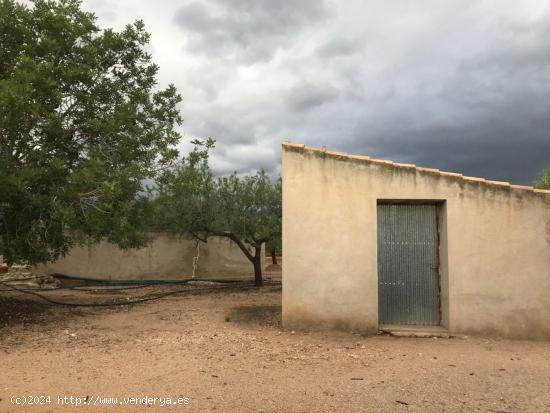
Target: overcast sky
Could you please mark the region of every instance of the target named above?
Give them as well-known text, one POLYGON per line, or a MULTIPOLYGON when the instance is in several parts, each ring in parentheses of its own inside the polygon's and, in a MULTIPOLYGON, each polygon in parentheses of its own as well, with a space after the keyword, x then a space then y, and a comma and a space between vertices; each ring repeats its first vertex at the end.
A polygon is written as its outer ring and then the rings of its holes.
POLYGON ((155 0, 84 0, 84 8, 96 13, 101 27, 120 27, 135 19, 142 19, 152 36, 150 50, 156 63, 160 65, 160 87, 174 82, 182 95, 183 134, 186 142, 195 137, 212 137, 218 140, 212 163, 216 173, 246 172, 261 168, 275 174, 280 172, 280 143, 286 140, 472 175, 520 183, 530 183, 538 171, 550 165, 550 3, 546 0, 501 0, 487 1, 449 0, 397 1, 247 0, 155 0))

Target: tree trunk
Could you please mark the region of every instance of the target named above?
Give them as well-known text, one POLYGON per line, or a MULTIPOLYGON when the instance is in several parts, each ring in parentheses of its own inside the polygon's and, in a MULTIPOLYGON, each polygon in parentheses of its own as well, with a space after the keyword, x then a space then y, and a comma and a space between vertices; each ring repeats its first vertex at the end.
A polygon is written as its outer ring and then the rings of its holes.
POLYGON ((255 248, 255 252, 253 256, 239 237, 232 233, 219 232, 214 234, 216 235, 225 236, 229 238, 238 245, 241 250, 245 255, 252 263, 254 267, 255 282, 255 286, 263 286, 262 269, 261 254, 262 256, 262 245, 264 241, 259 242, 255 248))
POLYGON ((252 261, 254 266, 255 282, 255 286, 263 286, 262 270, 261 255, 261 244, 260 247, 255 247, 255 254, 252 261))
POLYGON ((272 264, 276 265, 278 264, 277 260, 276 251, 271 251, 272 264))

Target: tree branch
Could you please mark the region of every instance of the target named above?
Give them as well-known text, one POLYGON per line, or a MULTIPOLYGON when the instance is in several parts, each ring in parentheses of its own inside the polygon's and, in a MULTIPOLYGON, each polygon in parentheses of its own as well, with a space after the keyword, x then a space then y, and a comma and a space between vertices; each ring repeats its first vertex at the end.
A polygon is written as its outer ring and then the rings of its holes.
POLYGON ((202 242, 207 243, 207 237, 202 237, 196 233, 191 231, 190 234, 195 238, 202 242))
POLYGON ((241 239, 240 239, 234 234, 230 232, 226 231, 211 231, 212 235, 226 237, 230 239, 238 245, 238 246, 245 255, 250 261, 254 262, 254 257, 246 247, 241 239))

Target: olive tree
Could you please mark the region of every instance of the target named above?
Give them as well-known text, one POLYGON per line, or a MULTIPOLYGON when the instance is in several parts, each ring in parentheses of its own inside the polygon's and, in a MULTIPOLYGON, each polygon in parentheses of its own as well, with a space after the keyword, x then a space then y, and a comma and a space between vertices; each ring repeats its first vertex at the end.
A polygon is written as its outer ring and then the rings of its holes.
POLYGON ((541 189, 549 189, 550 191, 550 169, 543 169, 539 174, 534 181, 533 184, 536 188, 541 189))
POLYGON ((203 242, 207 242, 209 236, 220 236, 228 238, 237 245, 254 267, 255 285, 259 286, 263 285, 262 248, 265 243, 280 236, 281 228, 281 184, 280 180, 273 183, 264 171, 260 171, 255 174, 242 177, 236 173, 226 176, 215 178, 208 165, 209 150, 213 147, 215 141, 209 140, 204 141, 196 140, 194 150, 178 164, 164 172, 157 182, 155 203, 158 229, 182 236, 191 236, 203 242))
POLYGON ((273 184, 264 171, 260 171, 253 175, 240 177, 235 173, 229 176, 220 178, 217 183, 214 199, 212 205, 213 211, 210 232, 215 235, 226 236, 236 243, 244 254, 253 263, 255 278, 255 285, 259 286, 263 285, 261 257, 263 252, 262 247, 265 243, 280 237, 281 225, 281 184, 279 180, 273 184))
POLYGON ((145 48, 150 38, 141 20, 128 25, 120 32, 98 28, 95 15, 82 10, 78 0, 35 0, 29 5, 10 0, 0 0, 0 252, 9 261, 43 262, 57 258, 76 242, 86 239, 98 240, 104 237, 124 248, 142 245, 147 239, 143 223, 150 210, 141 182, 152 178, 178 156, 175 146, 180 136, 175 128, 182 122, 176 105, 181 99, 173 85, 161 90, 157 85, 157 68, 145 48))

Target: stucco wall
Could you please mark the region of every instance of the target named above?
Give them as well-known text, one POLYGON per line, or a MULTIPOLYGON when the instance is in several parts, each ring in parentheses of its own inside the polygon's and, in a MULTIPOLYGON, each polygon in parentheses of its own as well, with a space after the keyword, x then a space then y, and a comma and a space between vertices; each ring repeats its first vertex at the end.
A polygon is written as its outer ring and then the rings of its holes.
POLYGON ((293 144, 283 144, 283 248, 285 255, 283 266, 283 325, 289 328, 342 328, 373 332, 378 331, 377 200, 434 200, 442 203, 440 255, 442 287, 442 323, 452 333, 491 335, 518 338, 550 339, 550 191, 538 190, 407 165, 315 149, 293 144))
MULTIPOLYGON (((112 244, 105 242, 75 248, 65 257, 55 262, 37 267, 37 272, 58 273, 85 278, 113 280, 137 280, 141 279, 156 280, 173 280, 190 278, 192 274, 193 257, 197 254, 195 241, 173 237, 165 234, 155 234, 150 246, 140 249, 132 249, 125 251, 112 244)), ((236 244, 224 237, 211 237, 206 244, 200 242, 200 253, 195 276, 199 278, 233 278, 243 276, 253 276, 253 266, 236 244)))

